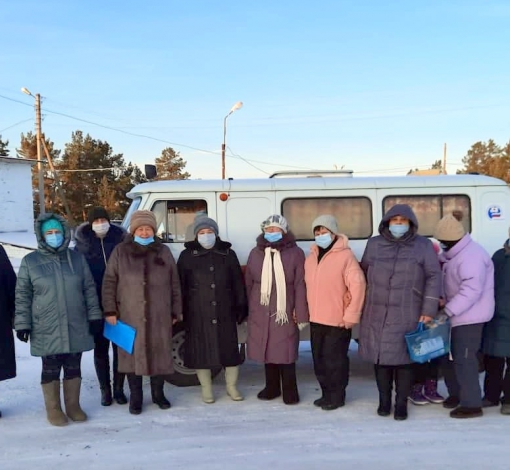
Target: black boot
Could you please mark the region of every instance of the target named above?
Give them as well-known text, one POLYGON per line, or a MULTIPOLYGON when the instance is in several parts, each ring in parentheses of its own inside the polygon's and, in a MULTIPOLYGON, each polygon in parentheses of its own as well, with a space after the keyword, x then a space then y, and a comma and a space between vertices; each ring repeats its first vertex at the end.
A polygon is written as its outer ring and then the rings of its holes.
POLYGON ((121 373, 114 373, 113 388, 113 398, 117 403, 122 405, 127 403, 127 398, 124 392, 124 384, 125 374, 121 373))
POLYGON ((389 416, 391 412, 393 379, 393 368, 389 366, 376 365, 374 367, 377 386, 379 393, 379 406, 377 410, 377 415, 384 417, 389 416))
POLYGON ((101 393, 101 406, 110 406, 112 403, 112 393, 110 384, 109 363, 108 357, 97 357, 95 352, 94 360, 94 364, 100 387, 101 393))
POLYGON ((134 374, 127 374, 127 376, 130 392, 129 409, 129 413, 137 415, 142 412, 143 396, 143 386, 142 377, 134 374))
POLYGON ((407 366, 397 366, 395 370, 396 396, 395 405, 394 419, 399 421, 407 419, 408 415, 407 407, 408 403, 408 398, 411 392, 412 386, 412 371, 411 367, 406 365, 407 366))
POLYGON ((164 395, 164 380, 162 376, 151 376, 150 378, 152 399, 153 403, 157 404, 160 409, 168 409, 171 407, 171 403, 166 398, 164 395))
POLYGON ((279 365, 280 372, 281 376, 281 386, 283 393, 283 400, 285 404, 290 405, 299 403, 300 399, 297 388, 296 367, 295 363, 290 364, 283 364, 279 365))
POLYGON ((279 366, 276 364, 265 364, 265 377, 266 385, 264 389, 258 393, 257 397, 262 400, 271 400, 281 396, 280 373, 279 366))

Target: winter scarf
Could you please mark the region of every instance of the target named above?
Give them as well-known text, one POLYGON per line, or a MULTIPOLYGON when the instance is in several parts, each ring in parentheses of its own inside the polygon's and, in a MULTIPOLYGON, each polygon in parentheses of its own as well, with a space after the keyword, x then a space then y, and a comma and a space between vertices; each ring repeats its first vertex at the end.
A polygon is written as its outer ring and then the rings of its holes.
POLYGON ((280 252, 274 248, 268 247, 264 249, 265 254, 262 271, 261 282, 261 292, 260 303, 265 306, 269 305, 272 287, 273 275, 273 267, 275 276, 277 301, 276 303, 277 307, 275 315, 277 324, 282 325, 289 322, 286 310, 286 284, 285 275, 281 258, 280 252))

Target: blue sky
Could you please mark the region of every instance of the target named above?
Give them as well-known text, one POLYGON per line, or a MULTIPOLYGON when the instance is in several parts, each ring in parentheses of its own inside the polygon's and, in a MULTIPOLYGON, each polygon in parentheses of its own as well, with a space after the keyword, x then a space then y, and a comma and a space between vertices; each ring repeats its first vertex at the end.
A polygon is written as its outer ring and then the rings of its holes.
MULTIPOLYGON (((228 118, 227 144, 231 152, 250 160, 253 166, 238 158, 227 158, 227 175, 233 177, 261 177, 280 169, 306 168, 329 169, 344 166, 362 174, 405 174, 409 167, 425 167, 442 156, 444 142, 448 144, 448 171, 455 172, 471 143, 492 138, 504 145, 510 138, 509 108, 510 104, 510 3, 506 0, 395 0, 237 1, 231 0, 107 1, 19 0, 2 4, 2 33, 0 37, 0 95, 32 105, 33 99, 19 92, 22 85, 43 96, 43 130, 61 149, 77 128, 109 143, 129 160, 141 165, 152 162, 165 146, 172 145, 186 159, 193 178, 216 178, 221 176, 220 155, 224 117, 235 102, 242 100, 245 106, 228 118), (125 134, 49 112, 54 111, 129 133, 142 134, 165 142, 125 134)), ((11 149, 18 145, 20 133, 33 129, 33 108, 0 97, 0 134, 11 141, 11 149)))

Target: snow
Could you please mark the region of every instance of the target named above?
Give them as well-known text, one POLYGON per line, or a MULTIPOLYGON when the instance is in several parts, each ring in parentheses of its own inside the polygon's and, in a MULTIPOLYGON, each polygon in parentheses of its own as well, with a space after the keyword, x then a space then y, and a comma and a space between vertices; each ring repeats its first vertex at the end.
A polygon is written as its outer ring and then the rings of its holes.
MULTIPOLYGON (((376 416, 377 394, 371 365, 362 362, 357 355, 355 342, 351 346, 351 376, 346 407, 328 413, 313 406, 312 401, 320 395, 313 371, 309 343, 302 343, 298 365, 298 376, 301 404, 287 407, 280 399, 263 403, 255 397, 264 384, 263 366, 249 362, 242 365, 239 387, 246 397, 245 402, 234 402, 225 395, 222 375, 215 379, 216 404, 208 405, 201 403, 199 387, 179 388, 166 384, 166 393, 172 404, 172 409, 163 411, 151 403, 148 379, 144 385, 144 411, 138 416, 129 415, 127 405, 100 406, 92 352, 85 352, 82 363, 82 406, 89 416, 87 423, 71 423, 65 428, 52 427, 46 420, 40 384, 40 359, 30 356, 29 345, 16 341, 18 378, 0 383, 0 408, 4 414, 0 421, 0 468, 11 470, 69 468, 76 470, 107 468, 111 470, 164 469, 273 469, 392 469, 432 469, 447 468, 468 470, 481 468, 508 469, 508 418, 500 414, 497 408, 486 410, 484 418, 469 420, 453 420, 441 405, 409 406, 410 418, 405 422, 395 422, 392 417, 383 418, 376 416)), ((441 391, 445 393, 444 384, 440 383, 441 391)))

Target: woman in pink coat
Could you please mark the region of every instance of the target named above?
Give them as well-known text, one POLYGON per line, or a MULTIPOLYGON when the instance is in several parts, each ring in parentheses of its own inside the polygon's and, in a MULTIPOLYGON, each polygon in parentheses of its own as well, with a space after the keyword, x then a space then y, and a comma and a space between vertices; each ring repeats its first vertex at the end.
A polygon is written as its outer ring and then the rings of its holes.
POLYGON ((336 219, 330 215, 321 215, 313 221, 312 228, 316 243, 311 246, 310 253, 305 263, 305 278, 310 316, 311 343, 315 374, 322 390, 322 396, 314 401, 314 405, 326 410, 333 410, 345 405, 346 389, 349 379, 349 361, 348 352, 353 326, 359 323, 365 295, 366 281, 358 262, 349 247, 347 237, 339 233, 336 219))

